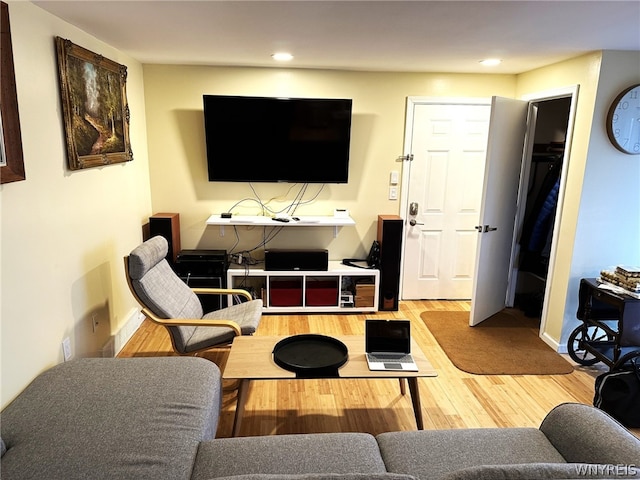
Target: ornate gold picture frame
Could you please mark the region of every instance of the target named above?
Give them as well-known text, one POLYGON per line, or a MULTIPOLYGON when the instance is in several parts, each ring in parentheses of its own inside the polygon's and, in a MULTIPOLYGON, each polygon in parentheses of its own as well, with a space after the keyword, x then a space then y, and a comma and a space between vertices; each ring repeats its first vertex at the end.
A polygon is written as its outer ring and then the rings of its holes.
POLYGON ((72 43, 69 39, 55 38, 58 61, 60 87, 69 169, 76 170, 130 161, 133 157, 129 136, 129 125, 130 117, 126 94, 127 67, 72 43))
POLYGON ((14 65, 10 29, 8 5, 0 1, 1 20, 0 25, 0 184, 25 180, 25 172, 16 88, 14 65))

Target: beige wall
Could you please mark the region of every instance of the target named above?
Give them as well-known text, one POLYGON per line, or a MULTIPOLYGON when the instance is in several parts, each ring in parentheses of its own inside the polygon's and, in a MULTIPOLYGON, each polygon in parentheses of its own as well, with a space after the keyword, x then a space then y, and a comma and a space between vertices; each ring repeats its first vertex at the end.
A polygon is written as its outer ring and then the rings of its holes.
POLYGON ((557 344, 564 344, 572 330, 580 323, 576 318, 579 282, 582 277, 597 277, 601 269, 621 264, 637 265, 640 261, 640 163, 637 156, 626 155, 615 149, 606 137, 605 120, 610 104, 619 92, 630 85, 640 83, 640 52, 603 51, 586 55, 520 75, 517 84, 518 95, 579 84, 578 102, 563 205, 559 212, 561 219, 557 245, 556 262, 553 269, 544 335, 557 344))
POLYGON ((142 66, 137 62, 54 17, 28 2, 10 2, 9 7, 26 175, 26 181, 5 184, 0 187, 1 217, 1 369, 3 406, 25 387, 38 373, 62 361, 61 341, 70 336, 73 351, 79 356, 100 348, 119 329, 132 313, 135 306, 124 282, 122 259, 141 239, 141 225, 151 210, 148 174, 142 66), (128 67, 127 91, 131 114, 131 140, 135 161, 124 164, 73 172, 67 170, 54 43, 54 36, 61 36, 128 67), (92 332, 91 317, 94 313, 99 323, 96 333, 92 332))
MULTIPOLYGON (((247 183, 210 183, 207 179, 202 103, 202 94, 353 98, 352 143, 350 165, 350 179, 347 185, 326 185, 313 202, 299 208, 296 214, 332 215, 335 208, 348 208, 357 226, 343 228, 334 240, 332 228, 297 228, 283 231, 268 245, 272 248, 282 247, 328 248, 332 259, 363 256, 374 238, 378 214, 399 214, 399 201, 387 200, 390 170, 401 170, 402 164, 395 159, 403 153, 406 97, 411 96, 471 97, 488 97, 494 94, 513 97, 515 93, 515 76, 500 75, 422 74, 204 67, 144 65, 150 163, 152 201, 154 212, 176 212, 180 214, 183 248, 220 248, 231 250, 236 240, 231 228, 226 229, 222 238, 218 227, 205 227, 205 221, 211 214, 232 211, 237 214, 260 214, 260 208, 256 202, 248 201, 232 209, 239 200, 256 197, 247 183)), ((267 201, 277 210, 292 201, 299 188, 286 184, 257 184, 253 185, 260 199, 267 201)), ((240 249, 251 248, 259 244, 263 233, 262 229, 239 227, 240 249)), ((305 198, 309 199, 318 192, 319 186, 311 185, 305 198)), ((238 145, 238 155, 242 153, 242 145, 238 145)), ((260 251, 255 257, 263 258, 260 251)))
POLYGON ((563 206, 557 210, 561 218, 557 247, 556 261, 550 276, 552 280, 548 286, 550 293, 547 308, 547 321, 544 334, 556 343, 560 342, 571 262, 579 207, 589 142, 598 78, 600 73, 601 53, 597 52, 522 74, 518 76, 518 96, 560 88, 579 85, 576 116, 570 152, 563 206))

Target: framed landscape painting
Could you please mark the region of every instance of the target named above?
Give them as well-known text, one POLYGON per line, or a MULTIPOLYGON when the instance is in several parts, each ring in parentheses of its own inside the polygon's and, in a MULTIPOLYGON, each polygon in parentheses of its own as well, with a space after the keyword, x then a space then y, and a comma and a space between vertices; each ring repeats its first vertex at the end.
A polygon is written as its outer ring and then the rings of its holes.
POLYGON ((130 161, 133 157, 129 137, 129 110, 126 95, 127 68, 60 37, 55 38, 56 45, 63 116, 69 169, 76 170, 130 161))

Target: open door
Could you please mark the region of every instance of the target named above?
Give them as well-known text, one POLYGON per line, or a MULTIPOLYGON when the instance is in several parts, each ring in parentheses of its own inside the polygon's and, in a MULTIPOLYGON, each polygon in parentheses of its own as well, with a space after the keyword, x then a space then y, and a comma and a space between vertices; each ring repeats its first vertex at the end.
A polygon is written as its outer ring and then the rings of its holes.
POLYGON ((527 125, 527 117, 529 102, 493 96, 492 102, 480 219, 477 227, 478 239, 470 319, 471 327, 478 324, 505 307, 507 295, 515 220, 518 204, 519 177, 521 170, 527 125))

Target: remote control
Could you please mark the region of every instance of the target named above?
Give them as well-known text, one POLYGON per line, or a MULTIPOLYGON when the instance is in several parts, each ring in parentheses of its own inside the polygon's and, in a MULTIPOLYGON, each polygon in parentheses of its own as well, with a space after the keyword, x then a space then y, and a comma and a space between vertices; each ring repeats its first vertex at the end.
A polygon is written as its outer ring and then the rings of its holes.
POLYGON ((290 219, 286 218, 273 217, 272 220, 280 222, 288 223, 290 221, 288 220, 290 219))

